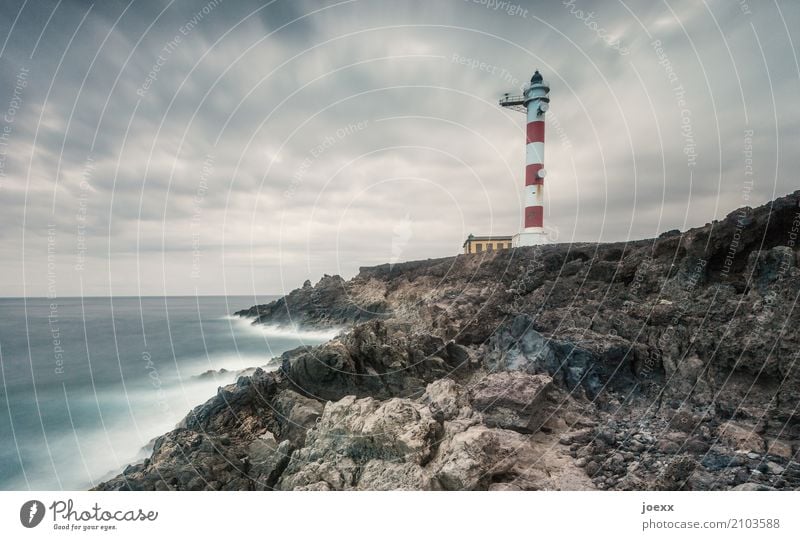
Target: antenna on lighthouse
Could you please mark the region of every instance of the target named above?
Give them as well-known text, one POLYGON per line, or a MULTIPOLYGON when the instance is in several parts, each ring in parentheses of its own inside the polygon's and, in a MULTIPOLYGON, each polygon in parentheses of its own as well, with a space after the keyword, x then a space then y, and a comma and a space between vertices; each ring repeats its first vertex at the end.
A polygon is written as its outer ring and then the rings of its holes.
POLYGON ((524 197, 523 228, 511 238, 513 247, 546 244, 547 238, 543 225, 544 207, 544 180, 546 173, 543 165, 544 153, 544 135, 545 129, 544 116, 549 107, 549 86, 537 69, 521 95, 510 95, 506 92, 499 102, 500 106, 527 114, 526 145, 526 160, 524 197))

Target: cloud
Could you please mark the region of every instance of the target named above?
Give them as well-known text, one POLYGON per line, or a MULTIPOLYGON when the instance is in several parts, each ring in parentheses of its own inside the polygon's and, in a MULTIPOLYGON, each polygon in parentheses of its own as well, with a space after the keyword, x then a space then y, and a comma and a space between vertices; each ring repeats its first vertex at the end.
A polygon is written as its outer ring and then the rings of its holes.
POLYGON ((519 227, 524 159, 524 116, 496 106, 503 92, 515 92, 539 67, 552 86, 547 139, 546 221, 559 229, 562 241, 614 241, 655 236, 663 230, 701 225, 744 204, 756 205, 794 189, 800 119, 794 104, 799 78, 795 47, 783 25, 796 26, 800 10, 795 4, 760 6, 745 14, 740 7, 687 1, 631 6, 585 1, 542 5, 523 2, 513 16, 470 0, 441 2, 234 2, 188 3, 138 2, 131 4, 62 2, 47 29, 43 27, 56 3, 3 4, 5 33, 11 31, 0 61, 0 106, 10 106, 21 69, 31 70, 16 117, 0 127, 9 129, 0 190, 0 254, 10 267, 0 295, 44 294, 48 229, 55 228, 59 293, 111 294, 277 293, 325 273, 353 274, 360 265, 456 254, 466 234, 513 233, 519 227), (745 131, 752 130, 754 181, 748 200, 743 200, 745 131), (86 263, 77 271, 75 261, 85 246, 86 263), (610 45, 615 39, 630 52, 610 45))

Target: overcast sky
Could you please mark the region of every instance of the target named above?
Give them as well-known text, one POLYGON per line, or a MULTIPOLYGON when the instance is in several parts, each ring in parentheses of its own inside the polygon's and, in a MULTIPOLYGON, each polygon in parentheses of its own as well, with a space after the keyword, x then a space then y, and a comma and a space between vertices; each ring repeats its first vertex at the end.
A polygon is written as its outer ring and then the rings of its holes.
POLYGON ((787 0, 741 4, 735 1, 499 2, 485 0, 300 2, 186 1, 3 1, 0 8, 0 220, 1 296, 236 294, 278 294, 327 273, 351 277, 360 266, 457 254, 467 234, 513 234, 520 226, 524 163, 524 115, 496 106, 503 92, 516 92, 538 67, 552 88, 546 140, 546 223, 559 241, 614 241, 652 237, 668 229, 696 227, 746 204, 756 206, 798 188, 800 164, 800 71, 796 54, 800 40, 800 3, 787 0))

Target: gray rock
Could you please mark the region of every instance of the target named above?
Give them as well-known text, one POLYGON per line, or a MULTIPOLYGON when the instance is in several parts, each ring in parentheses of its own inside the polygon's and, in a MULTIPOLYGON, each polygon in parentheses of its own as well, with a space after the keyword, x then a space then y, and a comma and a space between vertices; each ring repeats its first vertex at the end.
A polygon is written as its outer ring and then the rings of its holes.
POLYGON ((293 447, 291 442, 287 440, 278 443, 272 434, 268 432, 252 442, 247 449, 247 454, 250 464, 249 474, 253 480, 256 489, 272 489, 289 462, 293 447))
POLYGON ((730 490, 735 491, 774 491, 775 489, 769 486, 752 482, 747 482, 735 486, 730 490))
POLYGON ((281 427, 281 436, 290 439, 296 447, 304 445, 306 431, 313 426, 322 413, 324 405, 318 401, 301 395, 291 390, 285 390, 277 394, 274 403, 274 411, 278 422, 281 427))
POLYGON ((549 389, 552 383, 552 378, 546 375, 532 375, 521 372, 500 372, 491 374, 481 380, 470 390, 470 398, 473 408, 484 416, 485 424, 491 427, 499 427, 525 433, 531 433, 539 429, 543 420, 542 410, 547 398, 549 389))
POLYGON ((358 399, 353 395, 336 402, 327 403, 318 423, 307 433, 304 447, 294 452, 280 482, 280 489, 295 489, 307 485, 325 481, 331 489, 376 489, 403 480, 407 484, 393 484, 395 489, 422 489, 430 485, 430 476, 421 471, 422 466, 430 460, 442 426, 433 418, 433 414, 427 406, 405 399, 394 398, 382 403, 372 398, 358 399), (381 468, 377 462, 393 465, 381 468), (359 475, 361 471, 369 471, 367 476, 359 475))

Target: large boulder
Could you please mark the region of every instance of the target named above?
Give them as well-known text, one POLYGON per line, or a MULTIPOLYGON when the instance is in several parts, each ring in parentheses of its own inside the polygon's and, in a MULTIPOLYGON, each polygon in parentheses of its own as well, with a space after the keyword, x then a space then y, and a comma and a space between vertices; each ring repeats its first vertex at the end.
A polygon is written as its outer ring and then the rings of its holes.
POLYGON ((468 355, 464 348, 429 334, 410 332, 403 326, 389 325, 381 321, 372 321, 354 327, 351 331, 321 346, 299 350, 295 354, 284 357, 282 368, 288 379, 300 392, 322 399, 338 400, 348 395, 354 395, 359 397, 370 396, 383 399, 395 396, 403 396, 421 393, 427 384, 456 370, 464 368, 468 355))
POLYGON ((458 417, 467 417, 472 416, 473 412, 467 394, 456 382, 449 378, 442 378, 428 385, 420 401, 431 409, 434 418, 441 422, 452 420, 458 417))
POLYGON ((719 427, 719 441, 727 445, 736 451, 762 453, 766 450, 764 441, 756 432, 754 427, 741 425, 732 421, 727 421, 719 427))
POLYGON ((421 469, 431 458, 439 441, 441 427, 427 406, 407 399, 393 398, 382 403, 374 398, 359 398, 348 396, 336 402, 329 402, 315 427, 307 433, 305 447, 294 452, 280 484, 281 489, 296 489, 323 481, 332 489, 377 489, 381 486, 393 485, 395 489, 423 489, 429 487, 429 478, 421 469), (408 484, 392 484, 402 479, 408 484), (362 471, 368 472, 365 478, 362 471))
POLYGON ((503 476, 511 470, 514 464, 516 453, 526 446, 528 440, 517 432, 491 428, 478 424, 456 434, 442 443, 439 456, 434 466, 436 472, 435 477, 444 490, 485 490, 497 478, 503 476))
POLYGON ((322 413, 324 405, 320 402, 287 389, 278 393, 274 400, 274 409, 276 418, 280 427, 280 434, 284 439, 288 438, 296 446, 303 446, 305 438, 306 431, 313 426, 322 413))
POLYGON ((196 407, 180 422, 179 427, 206 432, 227 432, 235 428, 245 426, 249 432, 259 432, 267 428, 267 422, 272 418, 270 401, 278 387, 273 373, 268 373, 259 368, 250 376, 242 376, 233 384, 219 388, 216 395, 204 403, 196 407))
POLYGON ((523 433, 531 433, 537 430, 544 420, 542 413, 553 379, 547 375, 533 375, 521 372, 497 372, 482 378, 470 390, 472 407, 483 414, 486 426, 509 429, 523 433))
POLYGON ((293 450, 292 442, 285 440, 279 443, 271 433, 267 432, 248 444, 247 451, 247 457, 250 466, 248 472, 254 483, 255 489, 271 489, 274 485, 288 464, 293 450))

